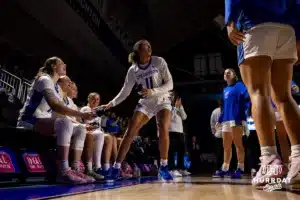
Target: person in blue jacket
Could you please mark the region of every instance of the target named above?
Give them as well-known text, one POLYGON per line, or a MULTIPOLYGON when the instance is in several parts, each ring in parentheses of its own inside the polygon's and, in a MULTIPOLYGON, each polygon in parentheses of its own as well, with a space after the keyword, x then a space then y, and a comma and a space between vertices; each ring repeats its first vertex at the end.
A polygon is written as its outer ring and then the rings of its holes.
POLYGON ((223 164, 221 170, 217 170, 213 176, 214 177, 224 177, 241 178, 244 172, 244 164, 245 152, 242 139, 244 131, 247 126, 246 120, 247 120, 246 112, 249 106, 249 98, 247 90, 244 84, 240 80, 239 82, 235 71, 232 69, 226 69, 224 73, 224 79, 227 83, 227 87, 223 88, 223 102, 222 109, 217 126, 217 129, 221 129, 222 133, 224 153, 224 159, 223 164), (229 171, 229 166, 232 156, 232 142, 235 144, 238 162, 237 169, 232 175, 229 171))
POLYGON ((261 148, 261 166, 252 183, 255 187, 261 188, 270 183, 271 178, 285 177, 286 173, 289 181, 287 185, 287 189, 300 189, 300 136, 299 132, 300 128, 300 112, 295 101, 292 97, 290 87, 292 79, 293 70, 293 66, 298 59, 297 54, 295 30, 296 25, 300 19, 298 11, 300 4, 299 0, 225 0, 225 21, 229 38, 232 43, 237 46, 238 62, 242 78, 248 90, 252 104, 252 116, 254 120, 261 148), (270 103, 271 93, 271 89, 273 92, 272 98, 281 116, 291 142, 291 167, 289 173, 277 153, 274 133, 274 115, 272 107, 270 103), (266 169, 273 169, 266 173, 266 169))

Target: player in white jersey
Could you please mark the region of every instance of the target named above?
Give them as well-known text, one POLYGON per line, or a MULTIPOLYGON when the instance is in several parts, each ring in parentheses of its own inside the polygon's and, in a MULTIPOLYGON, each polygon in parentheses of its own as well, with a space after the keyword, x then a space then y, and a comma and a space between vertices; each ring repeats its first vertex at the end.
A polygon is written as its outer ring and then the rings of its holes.
MULTIPOLYGON (((90 173, 85 175, 81 173, 81 158, 83 149, 82 144, 82 140, 85 141, 86 135, 86 128, 85 124, 80 123, 80 121, 77 121, 76 117, 72 116, 67 116, 72 122, 73 127, 73 131, 71 139, 71 149, 74 151, 73 158, 72 168, 77 175, 84 179, 88 182, 95 182, 95 180, 98 180, 102 178, 97 175, 97 174, 90 173)), ((72 99, 67 96, 72 92, 72 91, 70 78, 67 76, 63 76, 59 78, 57 82, 60 87, 62 90, 62 98, 65 105, 71 109, 76 110, 78 110, 77 106, 74 103, 72 99)))
POLYGON ((171 117, 171 108, 170 92, 173 88, 173 81, 166 62, 162 57, 152 56, 152 51, 151 46, 147 40, 140 40, 134 45, 133 50, 134 52, 129 55, 129 60, 132 64, 127 73, 123 87, 119 93, 109 104, 102 106, 103 109, 108 109, 119 104, 127 98, 131 92, 135 84, 139 85, 141 98, 136 108, 132 119, 129 124, 128 128, 121 144, 119 150, 112 174, 113 178, 117 178, 119 176, 121 163, 125 157, 128 151, 134 136, 136 136, 143 125, 147 123, 156 114, 159 131, 159 145, 161 160, 160 175, 165 179, 170 180, 172 178, 168 170, 167 161, 168 157, 169 141, 168 129, 170 125, 171 117))
MULTIPOLYGON (((86 125, 92 127, 89 131, 88 134, 88 140, 90 141, 86 141, 86 152, 85 156, 86 164, 86 168, 89 172, 90 173, 94 173, 103 178, 101 168, 101 158, 105 141, 105 137, 110 137, 109 135, 105 134, 104 133, 101 127, 101 116, 98 116, 98 117, 92 120, 87 120, 85 121, 86 125), (93 162, 94 164, 94 171, 93 168, 93 162)), ((98 106, 99 106, 100 100, 100 95, 97 93, 93 92, 88 95, 88 104, 82 108, 81 109, 82 112, 89 112, 98 106)), ((110 159, 111 149, 109 149, 108 152, 105 152, 104 159, 104 167, 107 171, 108 170, 110 165, 110 159)), ((106 141, 108 140, 110 139, 106 139, 106 141)))
MULTIPOLYGON (((60 101, 61 97, 59 93, 59 87, 57 84, 58 77, 66 75, 66 66, 60 58, 52 57, 47 59, 44 65, 40 70, 34 81, 27 99, 22 110, 20 111, 20 115, 18 123, 19 127, 31 128, 40 134, 51 135, 56 134, 57 138, 57 147, 59 159, 58 181, 63 182, 79 184, 88 182, 87 180, 82 178, 74 171, 70 169, 68 161, 70 143, 73 132, 73 125, 71 119, 64 117, 52 118, 52 111, 62 115, 79 117, 85 119, 90 119, 94 118, 94 113, 84 113, 69 108, 60 101)), ((84 137, 76 141, 76 148, 82 151, 84 143, 84 137)))

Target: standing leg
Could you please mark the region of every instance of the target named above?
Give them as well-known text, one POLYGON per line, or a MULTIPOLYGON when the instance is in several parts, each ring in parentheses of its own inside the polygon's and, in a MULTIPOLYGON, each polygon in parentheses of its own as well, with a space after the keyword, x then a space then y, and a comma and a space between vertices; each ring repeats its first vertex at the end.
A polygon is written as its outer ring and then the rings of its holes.
POLYGON ((171 111, 168 109, 161 109, 157 114, 157 122, 159 134, 159 140, 160 160, 161 158, 160 162, 161 166, 159 172, 160 170, 160 176, 164 178, 166 180, 172 180, 172 176, 170 174, 168 170, 168 160, 169 142, 169 134, 168 130, 170 126, 171 118, 171 111))

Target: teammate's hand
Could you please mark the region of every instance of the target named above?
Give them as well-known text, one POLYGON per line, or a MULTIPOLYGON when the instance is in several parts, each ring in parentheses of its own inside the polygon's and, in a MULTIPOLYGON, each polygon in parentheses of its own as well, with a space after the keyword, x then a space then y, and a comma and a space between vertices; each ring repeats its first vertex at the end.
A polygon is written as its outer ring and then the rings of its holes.
POLYGON ((181 98, 180 98, 176 100, 175 107, 179 108, 180 106, 181 108, 182 104, 181 98))
POLYGON ((236 25, 235 27, 235 23, 231 22, 227 27, 227 31, 229 39, 233 44, 237 46, 241 43, 244 42, 245 37, 243 33, 237 30, 236 25))
POLYGON ((142 88, 140 92, 140 95, 142 95, 142 97, 148 97, 152 95, 152 90, 150 89, 142 88))
MULTIPOLYGON (((292 85, 292 94, 296 94, 299 93, 299 87, 296 85, 292 85)), ((298 60, 299 60, 299 59, 298 58, 298 60)))
POLYGON ((221 125, 218 121, 215 126, 216 130, 219 130, 221 127, 221 125))
POLYGON ((90 131, 94 130, 98 128, 98 126, 91 125, 87 124, 86 126, 86 130, 89 131, 90 131))
POLYGON ((109 104, 101 105, 100 108, 106 111, 107 110, 113 107, 112 103, 107 103, 109 104))
POLYGON ((95 118, 96 117, 97 117, 95 113, 93 112, 81 112, 80 115, 81 118, 85 120, 91 120, 95 118))

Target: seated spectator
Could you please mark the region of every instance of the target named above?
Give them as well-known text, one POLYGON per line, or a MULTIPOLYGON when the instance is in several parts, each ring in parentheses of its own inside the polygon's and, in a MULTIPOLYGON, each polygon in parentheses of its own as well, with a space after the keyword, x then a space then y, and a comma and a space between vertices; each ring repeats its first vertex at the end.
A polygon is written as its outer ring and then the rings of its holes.
POLYGON ((56 57, 52 57, 47 59, 43 66, 39 71, 31 87, 30 92, 22 110, 21 109, 17 127, 20 127, 32 129, 36 132, 46 135, 57 135, 57 151, 59 167, 57 179, 58 182, 77 184, 82 184, 90 182, 90 179, 86 179, 86 176, 78 172, 71 169, 68 161, 70 144, 72 139, 74 144, 75 154, 75 158, 79 158, 84 145, 85 133, 83 133, 78 137, 72 137, 74 134, 72 120, 66 116, 78 117, 89 120, 94 119, 94 114, 90 112, 88 113, 83 113, 72 109, 64 105, 57 83, 60 76, 66 76, 66 66, 60 58, 56 57), (52 116, 53 111, 61 115, 52 116))
MULTIPOLYGON (((104 176, 109 179, 110 159, 112 150, 113 140, 112 136, 105 134, 101 128, 101 117, 98 117, 92 120, 87 120, 85 121, 87 128, 88 132, 87 133, 87 137, 85 145, 85 153, 86 169, 86 173, 94 177, 98 180, 104 179, 104 176), (106 148, 104 152, 104 168, 102 168, 101 163, 101 159, 104 143, 106 140, 106 148), (94 170, 93 167, 93 162, 94 164, 94 170)), ((88 103, 85 107, 81 108, 81 112, 91 112, 95 108, 99 106, 100 100, 100 95, 97 93, 90 93, 88 96, 88 103)))

